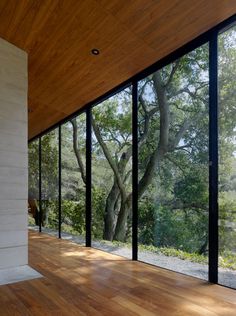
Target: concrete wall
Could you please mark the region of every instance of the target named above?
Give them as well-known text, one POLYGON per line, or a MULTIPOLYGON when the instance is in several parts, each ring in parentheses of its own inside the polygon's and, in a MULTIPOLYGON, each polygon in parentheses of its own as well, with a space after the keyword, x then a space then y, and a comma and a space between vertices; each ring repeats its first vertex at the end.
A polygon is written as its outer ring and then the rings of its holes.
POLYGON ((14 267, 27 264, 28 260, 27 212, 28 178, 27 137, 27 91, 28 87, 27 72, 27 54, 18 48, 0 38, 0 268, 14 267))

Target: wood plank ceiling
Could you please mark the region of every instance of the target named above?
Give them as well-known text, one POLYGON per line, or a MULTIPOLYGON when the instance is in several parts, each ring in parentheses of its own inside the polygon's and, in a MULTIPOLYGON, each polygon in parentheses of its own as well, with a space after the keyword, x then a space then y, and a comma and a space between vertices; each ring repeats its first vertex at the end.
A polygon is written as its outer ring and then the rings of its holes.
POLYGON ((235 13, 236 9, 236 0, 230 0, 128 0, 12 0, 0 0, 0 36, 29 53, 29 138, 33 137, 124 81, 166 55, 235 13), (91 54, 92 48, 98 48, 101 53, 97 57, 91 54))

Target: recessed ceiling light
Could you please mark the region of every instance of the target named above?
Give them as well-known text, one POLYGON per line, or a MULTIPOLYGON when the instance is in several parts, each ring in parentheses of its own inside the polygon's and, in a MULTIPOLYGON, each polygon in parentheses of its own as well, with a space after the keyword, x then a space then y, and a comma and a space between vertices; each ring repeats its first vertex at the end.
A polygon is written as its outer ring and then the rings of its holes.
POLYGON ((97 49, 95 48, 91 50, 91 53, 94 55, 99 55, 100 53, 101 52, 97 49))

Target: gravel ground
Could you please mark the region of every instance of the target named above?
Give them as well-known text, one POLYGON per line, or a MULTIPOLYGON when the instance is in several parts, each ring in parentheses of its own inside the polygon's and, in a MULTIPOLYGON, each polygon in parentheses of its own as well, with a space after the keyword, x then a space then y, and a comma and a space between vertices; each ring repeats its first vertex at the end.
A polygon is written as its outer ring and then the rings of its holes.
MULTIPOLYGON (((146 251, 139 251, 138 256, 140 261, 141 261, 161 267, 188 275, 196 277, 204 280, 208 280, 208 266, 203 264, 191 262, 191 261, 179 259, 180 258, 166 256, 162 254, 157 254, 152 252, 146 251)), ((131 260, 132 254, 131 248, 126 247, 122 247, 110 244, 108 242, 92 241, 92 247, 114 254, 122 256, 131 260)), ((236 289, 236 272, 228 269, 219 268, 219 284, 221 284, 236 289)), ((66 233, 62 233, 62 239, 70 240, 76 243, 84 245, 86 239, 81 236, 76 236, 66 233)), ((43 232, 55 236, 59 234, 55 231, 48 228, 42 228, 43 232)), ((38 227, 34 226, 29 226, 29 229, 33 230, 38 231, 38 227)))

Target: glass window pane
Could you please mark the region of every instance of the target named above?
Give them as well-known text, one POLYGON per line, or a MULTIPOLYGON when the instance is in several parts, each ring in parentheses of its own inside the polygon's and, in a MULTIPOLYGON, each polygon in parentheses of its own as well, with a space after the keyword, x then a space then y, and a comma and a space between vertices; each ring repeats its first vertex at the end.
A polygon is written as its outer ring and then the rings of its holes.
POLYGON ((131 89, 128 88, 123 91, 110 98, 93 108, 92 113, 92 125, 93 129, 92 142, 92 245, 97 248, 124 256, 130 258, 132 253, 131 248, 132 222, 132 207, 131 203, 132 197, 132 144, 131 89))
POLYGON ((62 224, 61 229, 64 237, 71 235, 76 236, 76 240, 84 244, 85 242, 85 209, 86 187, 86 114, 81 114, 81 115, 63 125, 61 129, 62 135, 62 213, 62 224))
POLYGON ((139 225, 138 229, 139 237, 139 260, 204 279, 208 279, 208 122, 208 90, 209 86, 208 63, 208 43, 189 53, 178 60, 156 72, 139 82, 138 88, 139 92, 138 116, 139 124, 139 225))
POLYGON ((28 215, 29 213, 28 220, 29 226, 38 226, 39 224, 39 170, 39 142, 40 141, 36 140, 32 142, 31 142, 28 147, 28 182, 28 215))
POLYGON ((236 25, 220 35, 218 39, 219 52, 218 57, 219 105, 219 279, 219 283, 236 289, 236 25))
POLYGON ((49 133, 48 133, 41 138, 41 149, 42 153, 41 168, 42 192, 42 231, 51 231, 57 234, 58 230, 58 167, 58 129, 56 129, 49 133))

